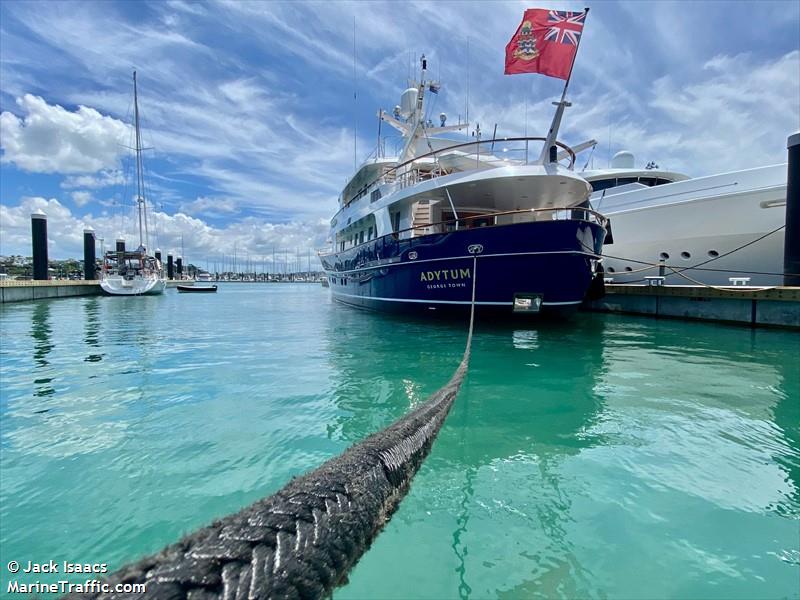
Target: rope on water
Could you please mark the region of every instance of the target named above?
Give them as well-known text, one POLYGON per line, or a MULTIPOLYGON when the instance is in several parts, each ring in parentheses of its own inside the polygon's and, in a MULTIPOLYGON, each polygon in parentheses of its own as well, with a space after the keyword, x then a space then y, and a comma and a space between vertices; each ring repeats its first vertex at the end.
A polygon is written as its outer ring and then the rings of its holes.
POLYGON ((420 406, 385 429, 372 435, 311 472, 293 480, 276 493, 189 535, 158 553, 121 568, 103 581, 113 588, 118 583, 146 583, 146 594, 101 593, 74 595, 68 597, 107 599, 129 597, 199 600, 218 599, 319 598, 330 594, 335 587, 347 582, 347 575, 389 519, 408 490, 411 480, 428 454, 460 388, 468 368, 474 321, 477 255, 473 259, 472 296, 468 338, 462 360, 448 383, 433 394, 420 406))

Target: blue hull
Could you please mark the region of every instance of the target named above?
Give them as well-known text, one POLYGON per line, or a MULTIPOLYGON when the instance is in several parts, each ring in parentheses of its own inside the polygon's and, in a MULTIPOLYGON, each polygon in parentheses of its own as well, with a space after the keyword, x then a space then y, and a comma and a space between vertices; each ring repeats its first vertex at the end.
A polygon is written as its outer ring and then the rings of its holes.
POLYGON ((391 234, 343 251, 320 256, 328 276, 333 298, 341 302, 369 309, 402 312, 462 312, 470 306, 473 278, 476 274, 476 302, 481 309, 511 314, 516 294, 527 294, 541 296, 543 312, 574 310, 584 299, 593 277, 592 263, 601 253, 606 230, 598 224, 581 220, 560 220, 501 225, 434 234, 398 241, 391 234), (475 270, 469 248, 481 247, 475 270))

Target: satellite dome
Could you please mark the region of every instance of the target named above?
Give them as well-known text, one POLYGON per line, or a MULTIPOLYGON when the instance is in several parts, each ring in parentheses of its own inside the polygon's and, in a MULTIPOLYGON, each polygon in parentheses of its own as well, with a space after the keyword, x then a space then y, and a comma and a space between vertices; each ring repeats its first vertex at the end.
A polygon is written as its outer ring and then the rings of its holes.
POLYGON ((402 93, 400 103, 400 113, 404 118, 408 118, 414 111, 416 106, 416 101, 418 92, 417 88, 412 87, 407 89, 402 93))
POLYGON ((634 169, 634 155, 628 151, 624 150, 615 154, 611 162, 611 167, 618 169, 634 169))

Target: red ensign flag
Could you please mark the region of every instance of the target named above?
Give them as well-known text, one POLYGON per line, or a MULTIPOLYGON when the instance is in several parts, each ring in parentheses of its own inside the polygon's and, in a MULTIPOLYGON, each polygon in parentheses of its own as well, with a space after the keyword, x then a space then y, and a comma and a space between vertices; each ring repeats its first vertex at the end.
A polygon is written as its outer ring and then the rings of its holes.
POLYGON ((539 9, 527 9, 524 14, 522 23, 506 47, 505 74, 536 73, 567 80, 570 75, 575 56, 583 29, 586 12, 574 12, 539 9))

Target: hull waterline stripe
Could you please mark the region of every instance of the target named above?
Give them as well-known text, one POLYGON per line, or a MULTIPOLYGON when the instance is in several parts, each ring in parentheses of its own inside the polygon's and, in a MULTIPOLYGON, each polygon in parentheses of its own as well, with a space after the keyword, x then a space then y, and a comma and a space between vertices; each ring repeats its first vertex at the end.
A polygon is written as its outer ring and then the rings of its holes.
MULTIPOLYGON (((428 304, 444 304, 467 305, 471 305, 471 301, 430 300, 420 299, 396 298, 375 297, 344 293, 331 290, 334 296, 342 296, 366 300, 376 300, 390 302, 423 303, 428 304)), ((513 302, 476 301, 475 305, 496 306, 512 306, 513 302)), ((574 305, 579 304, 583 301, 568 301, 564 302, 542 302, 542 305, 554 306, 565 305, 574 305)))

